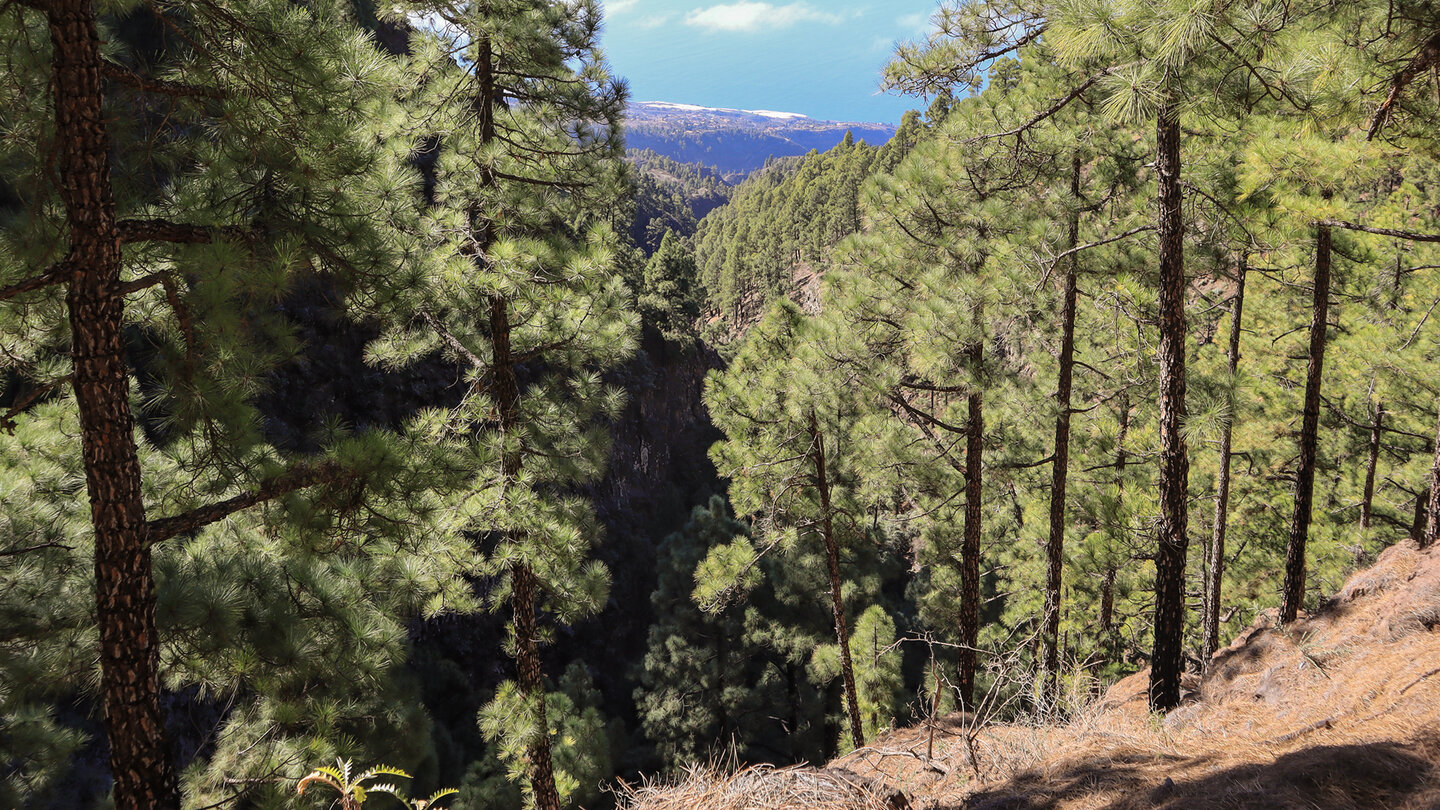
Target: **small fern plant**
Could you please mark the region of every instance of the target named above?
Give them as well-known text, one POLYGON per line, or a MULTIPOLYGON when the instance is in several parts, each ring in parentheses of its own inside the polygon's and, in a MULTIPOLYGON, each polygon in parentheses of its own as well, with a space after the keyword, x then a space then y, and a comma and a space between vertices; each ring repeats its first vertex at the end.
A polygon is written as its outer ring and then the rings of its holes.
POLYGON ((310 787, 320 786, 332 790, 339 795, 337 799, 339 810, 364 810, 365 801, 373 794, 390 795, 412 810, 433 810, 436 801, 459 793, 454 789, 441 789, 425 799, 410 799, 392 782, 377 781, 388 778, 411 778, 409 774, 400 769, 382 765, 371 768, 359 774, 353 774, 352 761, 337 758, 336 767, 319 767, 297 782, 297 795, 303 796, 310 787))

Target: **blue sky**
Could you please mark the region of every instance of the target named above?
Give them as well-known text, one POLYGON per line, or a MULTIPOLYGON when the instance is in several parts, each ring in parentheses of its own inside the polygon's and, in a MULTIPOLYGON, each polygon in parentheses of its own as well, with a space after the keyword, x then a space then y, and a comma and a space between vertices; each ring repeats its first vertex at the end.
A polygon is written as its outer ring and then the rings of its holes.
POLYGON ((755 0, 605 0, 606 22, 602 41, 614 71, 630 80, 633 100, 681 102, 706 106, 795 112, 826 120, 897 123, 906 109, 925 107, 924 101, 878 91, 879 76, 896 40, 914 38, 924 33, 937 0, 832 0, 759 2, 755 0))

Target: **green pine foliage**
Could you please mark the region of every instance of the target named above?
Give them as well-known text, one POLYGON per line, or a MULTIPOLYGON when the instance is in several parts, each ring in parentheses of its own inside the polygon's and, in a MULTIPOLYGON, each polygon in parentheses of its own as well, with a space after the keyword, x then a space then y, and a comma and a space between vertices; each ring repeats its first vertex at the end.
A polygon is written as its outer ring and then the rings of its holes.
POLYGON ((704 165, 681 163, 648 149, 628 149, 625 160, 633 167, 633 199, 634 211, 629 230, 631 240, 649 256, 658 250, 666 233, 673 232, 683 237, 692 237, 697 231, 700 223, 711 211, 727 203, 733 190, 716 171, 704 165))
MULTIPOLYGON (((605 719, 600 707, 600 698, 583 663, 573 662, 560 680, 558 691, 546 694, 548 734, 554 742, 555 778, 560 799, 567 806, 592 806, 603 796, 602 786, 614 777, 613 756, 624 739, 616 733, 619 729, 605 719)), ((516 729, 538 726, 538 718, 528 714, 530 704, 514 682, 506 682, 477 719, 485 738, 494 745, 500 768, 484 761, 474 768, 456 802, 469 807, 517 807, 531 800, 526 765, 528 740, 516 729)))
MULTIPOLYGON (((152 6, 123 0, 99 6, 105 123, 121 264, 114 282, 133 435, 100 438, 136 449, 148 538, 127 568, 132 586, 152 575, 162 700, 212 718, 179 741, 183 806, 291 807, 306 774, 356 805, 403 771, 420 791, 460 782, 454 807, 598 806, 606 783, 638 766, 675 773, 704 760, 817 764, 940 707, 999 706, 991 719, 1064 716, 1113 679, 1143 669, 1166 632, 1156 615, 1163 452, 1170 447, 1156 393, 1177 359, 1159 350, 1164 296, 1155 200, 1168 121, 1179 120, 1188 514, 1179 627, 1184 654, 1203 667, 1201 606, 1217 588, 1222 641, 1279 606, 1297 510, 1307 387, 1319 389, 1313 495, 1299 576, 1308 607, 1397 540, 1428 540, 1440 385, 1440 163, 1435 10, 1425 1, 1239 3, 959 0, 940 4, 928 37, 898 46, 884 83, 926 99, 884 147, 856 141, 771 163, 733 190, 713 171, 623 149, 625 87, 604 62, 596 0, 407 0, 385 6, 234 0, 152 6), (572 627, 616 601, 596 544, 649 542, 640 536, 603 537, 596 505, 624 401, 618 386, 641 337, 683 347, 684 363, 711 362, 703 337, 734 339, 690 409, 714 423, 711 459, 727 487, 658 546, 643 659, 576 661, 572 627), (296 428, 288 393, 316 378, 316 368, 380 390, 377 413, 335 401, 296 428), (466 614, 488 649, 414 655, 417 621, 466 614), (1325 244, 1334 262, 1323 333, 1310 330, 1325 244), (364 350, 349 360, 313 342, 316 321, 364 350), (1232 312, 1244 279, 1245 304, 1231 373, 1232 312), (1220 519, 1227 535, 1219 581, 1209 575, 1220 519), (394 769, 353 776, 347 762, 394 762, 394 769), (1065 499, 1057 497, 1056 459, 1068 457, 1065 499), (1323 335, 1324 374, 1310 370, 1323 335)), ((65 263, 86 217, 58 184, 55 55, 43 2, 0 5, 0 503, 0 806, 104 805, 107 776, 89 765, 106 747, 96 570, 94 427, 82 424, 65 263)))
MULTIPOLYGON (((116 81, 107 98, 120 165, 112 180, 119 217, 193 227, 201 236, 132 240, 124 253, 125 327, 132 359, 131 393, 148 516, 155 521, 242 496, 299 469, 317 471, 314 486, 284 489, 245 511, 230 510, 154 547, 162 686, 224 707, 212 750, 185 773, 185 794, 198 806, 245 793, 261 806, 281 801, 266 785, 318 758, 388 759, 417 770, 427 756, 425 715, 392 681, 405 653, 408 618, 473 604, 465 575, 473 572, 465 539, 442 524, 458 484, 447 448, 434 443, 445 416, 421 410, 393 426, 329 424, 309 454, 275 445, 258 401, 274 379, 304 359, 294 324, 276 304, 310 284, 327 289, 337 321, 356 323, 374 318, 412 277, 434 269, 416 240, 410 144, 397 136, 399 71, 350 20, 345 6, 237 2, 152 11, 141 4, 109 4, 102 23, 116 69, 208 89, 159 104, 151 95, 116 81), (197 46, 159 50, 142 33, 166 27, 197 46)), ((62 288, 50 287, 0 302, 5 431, 0 432, 0 579, 6 616, 0 659, 0 751, 6 792, 22 804, 56 781, 82 734, 56 724, 53 705, 97 696, 93 540, 74 400, 62 288)), ((0 287, 64 257, 66 226, 47 167, 54 137, 46 89, 49 42, 40 14, 15 5, 4 10, 5 97, 31 101, 5 105, 3 244, 0 287)))
POLYGON ((797 273, 823 266, 833 245, 862 228, 858 193, 863 182, 874 173, 888 171, 914 144, 925 126, 918 117, 911 114, 891 141, 878 148, 856 140, 848 133, 840 144, 826 152, 813 151, 804 157, 775 160, 737 186, 728 205, 719 208, 703 220, 696 236, 695 253, 705 294, 705 309, 738 324, 759 317, 773 297, 791 295, 797 273))
POLYGON ((644 322, 657 328, 664 337, 675 342, 687 342, 693 338, 700 311, 700 294, 696 265, 692 252, 682 244, 682 238, 673 231, 666 230, 658 249, 645 265, 638 290, 637 307, 644 322))
POLYGON ((730 599, 695 591, 697 581, 739 581, 750 588, 759 584, 753 549, 748 543, 748 527, 730 517, 725 500, 717 495, 704 507, 696 507, 683 530, 667 537, 659 549, 657 587, 651 597, 657 619, 649 630, 649 644, 636 694, 641 730, 668 771, 717 757, 731 750, 748 762, 754 755, 756 720, 767 714, 754 680, 761 668, 762 651, 745 642, 745 612, 730 599), (717 549, 751 549, 734 572, 701 573, 698 569, 717 549))

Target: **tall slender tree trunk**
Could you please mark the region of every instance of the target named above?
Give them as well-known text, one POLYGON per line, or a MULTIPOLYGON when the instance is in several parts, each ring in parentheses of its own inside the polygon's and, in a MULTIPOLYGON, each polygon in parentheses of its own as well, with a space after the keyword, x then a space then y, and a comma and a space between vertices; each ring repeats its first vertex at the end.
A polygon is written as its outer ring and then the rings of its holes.
MULTIPOLYGON (((536 614, 540 582, 534 570, 523 560, 511 565, 511 602, 516 651, 517 682, 526 701, 532 706, 536 727, 527 741, 526 774, 538 810, 560 810, 561 805, 554 773, 536 614)), ((522 457, 518 447, 508 447, 521 425, 520 389, 512 348, 512 329, 509 299, 497 293, 488 300, 488 322, 492 349, 489 380, 497 412, 496 425, 508 446, 501 459, 502 474, 508 487, 521 473, 522 457)), ((497 136, 495 121, 496 110, 502 102, 496 83, 493 44, 487 36, 479 39, 474 72, 476 86, 472 107, 476 114, 482 148, 493 143, 497 136)), ((486 212, 477 209, 468 212, 476 249, 476 262, 483 267, 490 262, 488 254, 495 241, 493 225, 486 219, 486 212)), ((488 169, 482 171, 481 184, 498 188, 498 178, 488 169)))
MULTIPOLYGON (((1427 527, 1428 507, 1432 488, 1422 489, 1415 494, 1415 502, 1413 518, 1409 536, 1417 545, 1423 541, 1425 531, 1427 527)), ((1425 485, 1428 487, 1430 483, 1428 477, 1425 485)))
POLYGON ((830 487, 826 464, 823 433, 819 429, 817 418, 813 408, 809 415, 809 429, 811 441, 811 455, 821 507, 821 532, 826 551, 827 566, 831 589, 833 621, 841 659, 842 677, 852 742, 855 748, 864 747, 864 736, 857 695, 850 645, 850 636, 843 603, 842 583, 839 566, 838 544, 834 534, 830 487))
POLYGON ((725 632, 716 632, 717 654, 715 698, 717 709, 717 724, 720 730, 721 740, 727 744, 736 744, 737 729, 729 713, 729 707, 726 701, 728 688, 727 681, 729 638, 725 632))
POLYGON ((1183 251, 1184 227, 1182 206, 1180 122, 1178 108, 1167 98, 1157 115, 1157 184, 1160 287, 1159 300, 1159 405, 1160 461, 1159 492, 1161 519, 1156 555, 1156 602, 1154 644, 1149 692, 1150 707, 1165 712, 1179 704, 1183 668, 1182 649, 1185 619, 1184 586, 1188 535, 1188 485, 1189 461, 1183 426, 1187 417, 1185 355, 1186 322, 1185 303, 1186 286, 1183 251))
POLYGON ((1427 548, 1434 544, 1440 533, 1440 427, 1437 427, 1436 447, 1434 460, 1429 478, 1429 489, 1427 503, 1425 530, 1418 543, 1421 548, 1427 548))
POLYGON ((79 411, 82 451, 95 540, 96 611, 100 641, 101 692, 114 786, 113 799, 118 810, 170 810, 180 807, 176 777, 165 737, 159 678, 159 640, 155 620, 156 596, 138 456, 123 343, 124 301, 120 285, 121 245, 111 184, 109 136, 104 123, 99 35, 93 9, 88 0, 55 0, 44 5, 52 44, 52 83, 56 128, 54 162, 69 232, 67 305, 72 336, 72 383, 79 411))
POLYGON ((786 693, 789 710, 789 726, 787 730, 791 753, 790 758, 792 762, 800 762, 806 757, 801 749, 799 732, 801 725, 801 702, 799 686, 799 676, 793 663, 786 663, 785 667, 786 679, 786 693))
POLYGON ((517 653, 517 681, 526 700, 530 703, 535 714, 536 727, 527 745, 526 771, 538 810, 559 810, 561 805, 553 774, 553 766, 542 669, 539 652, 535 610, 537 579, 529 565, 517 564, 511 570, 513 619, 517 653))
MULTIPOLYGON (((522 560, 511 565, 511 603, 516 652, 517 682, 526 700, 532 707, 537 727, 527 741, 526 771, 538 810, 560 810, 560 801, 554 777, 550 737, 536 615, 539 581, 533 569, 522 560)), ((491 383, 497 407, 497 423, 508 444, 519 427, 520 415, 520 394, 511 345, 511 328, 508 299, 497 295, 489 300, 489 322, 492 347, 491 383)), ((508 486, 520 474, 522 461, 518 448, 507 448, 501 462, 503 476, 508 486)))
POLYGON ((1109 633, 1113 628, 1114 588, 1117 571, 1113 566, 1106 569, 1102 582, 1101 600, 1098 619, 1101 633, 1109 633))
MULTIPOLYGON (((974 708, 975 679, 978 651, 979 618, 981 601, 979 564, 982 514, 982 470, 984 429, 983 396, 977 384, 968 397, 965 476, 966 503, 961 564, 961 609, 959 633, 959 657, 958 688, 961 706, 966 711, 974 708)), ((968 349, 970 364, 977 377, 983 367, 984 353, 983 343, 978 341, 968 349)))
MULTIPOLYGON (((1229 413, 1222 428, 1221 439, 1219 476, 1212 535, 1208 556, 1208 562, 1202 658, 1207 663, 1218 648, 1220 616, 1231 483, 1232 438, 1236 407, 1232 390, 1229 413)), ((1238 262, 1236 290, 1232 301, 1231 328, 1227 357, 1232 387, 1238 370, 1246 278, 1248 269, 1248 257, 1242 254, 1238 262)))
POLYGON ((1299 465, 1297 470, 1294 511, 1287 550, 1283 598, 1280 619, 1282 623, 1294 622, 1304 601, 1306 570, 1306 547, 1312 510, 1314 478, 1317 456, 1318 420, 1328 324, 1328 305, 1331 274, 1332 236, 1330 226, 1317 225, 1316 258, 1309 354, 1302 426, 1299 441, 1299 465))
MULTIPOLYGON (((1105 647, 1113 657, 1116 651, 1116 646, 1113 642, 1114 610, 1114 589, 1118 572, 1117 567, 1113 561, 1107 563, 1102 579, 1101 600, 1099 615, 1099 625, 1105 647)), ((1128 465, 1128 454, 1126 446, 1130 424, 1130 404, 1128 396, 1123 392, 1119 394, 1118 407, 1119 428, 1116 441, 1115 484, 1119 498, 1123 499, 1125 488, 1125 472, 1128 465)))
MULTIPOLYGON (((1373 518, 1373 506, 1385 413, 1384 403, 1375 402, 1369 441, 1365 482, 1363 489, 1360 527, 1363 540, 1367 539, 1373 518)), ((1375 379, 1372 377, 1370 388, 1371 399, 1374 395, 1375 379)))
MULTIPOLYGON (((1072 254, 1065 263, 1064 294, 1061 317, 1062 335, 1056 398, 1057 409, 1052 467, 1049 534, 1047 546, 1047 579, 1045 595, 1043 633, 1045 680, 1043 688, 1044 700, 1052 705, 1058 704, 1059 693, 1059 634, 1062 587, 1068 467, 1071 425, 1075 324, 1078 295, 1078 254, 1072 254)), ((1078 152, 1072 155, 1071 198, 1074 205, 1079 205, 1081 160, 1078 152)), ((1078 246, 1079 212, 1078 207, 1070 215, 1067 237, 1068 248, 1073 250, 1078 246)))

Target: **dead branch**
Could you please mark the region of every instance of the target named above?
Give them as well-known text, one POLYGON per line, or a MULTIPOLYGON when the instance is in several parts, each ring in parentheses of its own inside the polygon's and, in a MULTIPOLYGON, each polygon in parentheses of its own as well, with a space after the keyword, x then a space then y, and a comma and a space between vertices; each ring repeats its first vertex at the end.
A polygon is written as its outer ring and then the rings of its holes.
POLYGON ((145 241, 185 244, 208 244, 216 241, 217 237, 243 241, 251 239, 256 235, 254 231, 232 226, 210 226, 179 223, 157 218, 153 219, 126 219, 117 223, 123 243, 147 242, 145 241))
POLYGON ((1387 228, 1372 227, 1341 220, 1326 220, 1316 223, 1321 226, 1338 228, 1392 237, 1412 241, 1430 243, 1440 243, 1440 235, 1419 233, 1387 228))

